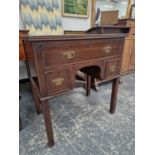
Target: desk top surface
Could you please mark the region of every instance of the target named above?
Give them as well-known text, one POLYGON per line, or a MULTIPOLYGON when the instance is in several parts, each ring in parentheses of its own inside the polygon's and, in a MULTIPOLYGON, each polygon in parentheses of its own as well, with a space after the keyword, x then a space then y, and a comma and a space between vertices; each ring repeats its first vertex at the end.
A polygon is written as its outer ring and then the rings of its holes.
POLYGON ((85 34, 69 35, 59 35, 53 36, 49 35, 39 36, 26 36, 25 35, 24 40, 27 40, 31 42, 42 41, 54 41, 69 40, 82 40, 89 39, 87 40, 96 39, 112 38, 122 38, 126 37, 126 34, 122 33, 117 33, 113 34, 85 34))

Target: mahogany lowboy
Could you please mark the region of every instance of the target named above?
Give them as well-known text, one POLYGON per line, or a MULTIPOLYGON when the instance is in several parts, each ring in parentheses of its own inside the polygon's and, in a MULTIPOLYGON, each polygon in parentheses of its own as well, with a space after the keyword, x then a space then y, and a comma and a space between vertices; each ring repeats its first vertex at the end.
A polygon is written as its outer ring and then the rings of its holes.
POLYGON ((118 84, 120 73, 122 54, 124 44, 124 40, 125 34, 121 33, 115 34, 95 34, 73 35, 51 36, 33 36, 24 38, 24 46, 27 58, 27 62, 28 66, 33 65, 35 69, 37 77, 32 77, 30 67, 28 70, 30 79, 32 86, 33 94, 35 102, 36 110, 39 113, 43 112, 46 128, 49 146, 54 146, 54 139, 51 120, 50 111, 48 105, 48 99, 52 98, 53 96, 58 95, 66 91, 73 89, 75 82, 75 77, 78 70, 83 70, 81 71, 87 72, 87 89, 90 90, 91 77, 94 76, 103 80, 113 80, 112 93, 111 97, 110 110, 111 114, 115 112, 116 102, 117 96, 118 84))

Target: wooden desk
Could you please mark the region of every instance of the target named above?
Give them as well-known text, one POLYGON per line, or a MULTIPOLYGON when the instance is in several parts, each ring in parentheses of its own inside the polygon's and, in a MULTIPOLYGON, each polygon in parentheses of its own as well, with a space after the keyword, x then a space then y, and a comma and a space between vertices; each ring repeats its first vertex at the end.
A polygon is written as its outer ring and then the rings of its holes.
POLYGON ((55 96, 60 94, 66 91, 73 89, 75 82, 75 77, 78 70, 82 69, 86 69, 86 67, 89 67, 89 73, 88 80, 90 80, 91 74, 105 81, 109 80, 113 80, 111 99, 110 106, 110 113, 115 113, 117 95, 118 87, 118 83, 120 74, 122 55, 125 34, 121 33, 116 34, 98 34, 76 35, 48 36, 37 36, 25 37, 24 41, 24 45, 28 60, 28 65, 33 64, 35 67, 37 77, 35 78, 31 76, 31 70, 29 67, 28 71, 31 83, 37 112, 39 113, 43 112, 46 128, 49 146, 54 146, 54 139, 51 120, 50 112, 48 104, 48 100, 55 96))

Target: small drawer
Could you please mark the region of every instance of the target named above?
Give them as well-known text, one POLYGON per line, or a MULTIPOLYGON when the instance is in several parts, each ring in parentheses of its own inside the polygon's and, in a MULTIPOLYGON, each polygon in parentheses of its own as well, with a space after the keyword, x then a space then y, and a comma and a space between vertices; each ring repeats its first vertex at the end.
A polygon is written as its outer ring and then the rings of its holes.
POLYGON ((66 70, 68 69, 64 70, 60 70, 55 72, 51 72, 46 74, 46 80, 47 84, 46 82, 48 93, 48 95, 52 95, 58 93, 58 92, 62 92, 70 89, 71 87, 71 81, 70 70, 66 70))
POLYGON ((110 60, 107 60, 106 63, 106 72, 105 70, 106 74, 105 72, 106 79, 115 77, 116 76, 120 74, 120 59, 114 59, 110 60))

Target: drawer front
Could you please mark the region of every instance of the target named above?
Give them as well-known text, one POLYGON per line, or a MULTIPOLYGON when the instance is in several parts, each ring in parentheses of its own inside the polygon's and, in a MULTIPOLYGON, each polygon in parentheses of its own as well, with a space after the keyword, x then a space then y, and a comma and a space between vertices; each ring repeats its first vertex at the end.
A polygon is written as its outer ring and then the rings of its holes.
POLYGON ((115 77, 116 76, 120 74, 120 59, 110 59, 112 60, 107 60, 106 63, 106 72, 105 70, 106 74, 105 72, 106 79, 115 77))
POLYGON ((46 76, 46 84, 48 92, 48 95, 52 95, 58 93, 58 92, 62 92, 66 90, 69 90, 71 87, 71 80, 70 71, 66 69, 65 70, 61 70, 53 72, 47 73, 46 76))
POLYGON ((59 44, 59 46, 44 45, 46 46, 44 48, 43 46, 43 51, 44 61, 45 67, 60 65, 77 62, 89 60, 94 59, 102 58, 106 57, 119 55, 121 51, 122 41, 121 39, 116 39, 112 40, 109 39, 98 42, 100 43, 95 42, 97 43, 92 42, 91 44, 89 43, 76 44, 76 42, 73 44, 59 44))

